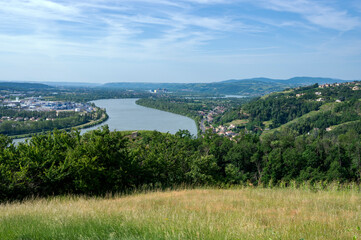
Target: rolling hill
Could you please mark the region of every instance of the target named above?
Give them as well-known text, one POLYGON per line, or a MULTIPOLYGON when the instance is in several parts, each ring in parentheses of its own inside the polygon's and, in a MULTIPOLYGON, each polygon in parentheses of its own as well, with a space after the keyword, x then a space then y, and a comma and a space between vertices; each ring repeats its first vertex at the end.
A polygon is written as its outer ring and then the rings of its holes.
POLYGON ((191 92, 198 93, 221 94, 231 94, 249 96, 258 96, 280 91, 287 88, 301 86, 311 85, 316 83, 321 84, 329 83, 330 84, 338 82, 339 83, 348 82, 344 80, 329 78, 299 77, 296 77, 285 80, 265 78, 256 78, 236 80, 234 79, 220 82, 204 83, 152 83, 140 82, 136 83, 132 82, 121 82, 107 83, 101 86, 103 88, 111 88, 139 90, 164 89, 175 92, 191 92))

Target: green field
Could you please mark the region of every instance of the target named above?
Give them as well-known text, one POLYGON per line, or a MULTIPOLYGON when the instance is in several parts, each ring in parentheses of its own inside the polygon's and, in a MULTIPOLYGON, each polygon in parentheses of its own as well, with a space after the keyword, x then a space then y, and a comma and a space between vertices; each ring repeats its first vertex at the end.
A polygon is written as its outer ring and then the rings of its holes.
POLYGON ((217 189, 204 189, 141 193, 136 193, 128 196, 97 198, 75 197, 59 197, 44 199, 28 200, 22 203, 12 203, 0 205, 0 239, 361 239, 361 193, 357 190, 327 190, 318 191, 306 189, 277 188, 271 189, 249 187, 249 188, 223 190, 217 189))

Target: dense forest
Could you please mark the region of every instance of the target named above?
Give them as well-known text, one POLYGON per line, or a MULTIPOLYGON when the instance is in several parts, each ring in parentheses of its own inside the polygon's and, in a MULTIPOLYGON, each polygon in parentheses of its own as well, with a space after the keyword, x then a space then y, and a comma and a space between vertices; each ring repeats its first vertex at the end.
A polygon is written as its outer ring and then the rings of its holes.
POLYGON ((28 141, 15 146, 7 136, 0 136, 0 201, 19 199, 35 195, 43 196, 72 193, 77 194, 102 194, 125 191, 146 186, 161 187, 169 187, 182 184, 195 185, 214 185, 225 186, 231 184, 247 184, 271 186, 292 181, 300 184, 305 181, 320 181, 361 182, 361 135, 353 130, 347 130, 344 134, 336 135, 330 132, 324 134, 320 132, 301 136, 291 130, 279 132, 265 137, 261 140, 258 135, 243 133, 234 140, 219 136, 209 131, 200 138, 194 138, 186 131, 180 131, 174 135, 155 132, 141 132, 134 134, 111 131, 106 127, 80 135, 80 131, 54 131, 46 135, 35 136, 28 141))

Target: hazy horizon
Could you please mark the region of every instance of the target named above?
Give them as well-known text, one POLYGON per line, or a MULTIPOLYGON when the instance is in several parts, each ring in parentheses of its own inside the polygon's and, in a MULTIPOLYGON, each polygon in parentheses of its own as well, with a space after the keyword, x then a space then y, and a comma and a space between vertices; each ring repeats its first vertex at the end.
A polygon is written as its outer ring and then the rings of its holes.
POLYGON ((117 82, 175 82, 179 83, 216 82, 232 79, 256 78, 260 76, 277 79, 286 79, 298 76, 315 76, 348 80, 361 80, 361 2, 356 0, 343 1, 339 0, 292 0, 181 0, 176 2, 168 0, 124 0, 120 1, 100 0, 90 0, 86 2, 77 2, 66 0, 18 0, 8 1, 0 0, 0 79, 5 81, 102 83, 117 82))
MULTIPOLYGON (((141 83, 148 84, 177 84, 198 83, 214 83, 227 81, 234 80, 252 80, 263 79, 287 81, 293 78, 326 78, 324 77, 319 77, 299 76, 293 76, 295 77, 280 79, 282 78, 278 78, 258 77, 247 78, 237 79, 225 79, 216 81, 208 82, 201 82, 203 81, 194 82, 154 82, 135 81, 131 82, 122 81, 102 82, 89 82, 83 81, 85 82, 65 81, 40 81, 18 80, 1 80, 0 78, 0 82, 21 83, 34 83, 53 84, 57 84, 62 85, 60 84, 71 85, 77 85, 75 84, 84 85, 88 84, 91 85, 100 85, 112 83, 128 83, 143 84, 141 83)), ((325 79, 330 79, 344 81, 361 81, 361 79, 347 79, 331 78, 327 78, 325 79)))

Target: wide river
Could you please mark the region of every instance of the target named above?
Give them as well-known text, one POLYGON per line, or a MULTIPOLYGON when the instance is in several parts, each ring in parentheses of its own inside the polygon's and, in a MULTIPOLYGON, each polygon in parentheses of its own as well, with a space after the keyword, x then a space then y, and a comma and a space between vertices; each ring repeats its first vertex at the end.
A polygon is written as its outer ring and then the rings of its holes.
MULTIPOLYGON (((117 130, 121 131, 126 130, 156 130, 162 132, 168 132, 173 134, 180 130, 189 130, 192 135, 197 135, 197 128, 194 120, 187 117, 167 112, 145 107, 138 105, 134 102, 138 99, 105 99, 93 101, 95 105, 102 108, 106 108, 106 111, 110 118, 105 122, 99 125, 89 128, 80 130, 82 133, 99 128, 101 126, 107 124, 110 130, 117 130)), ((12 142, 21 142, 26 139, 16 139, 12 142)))

